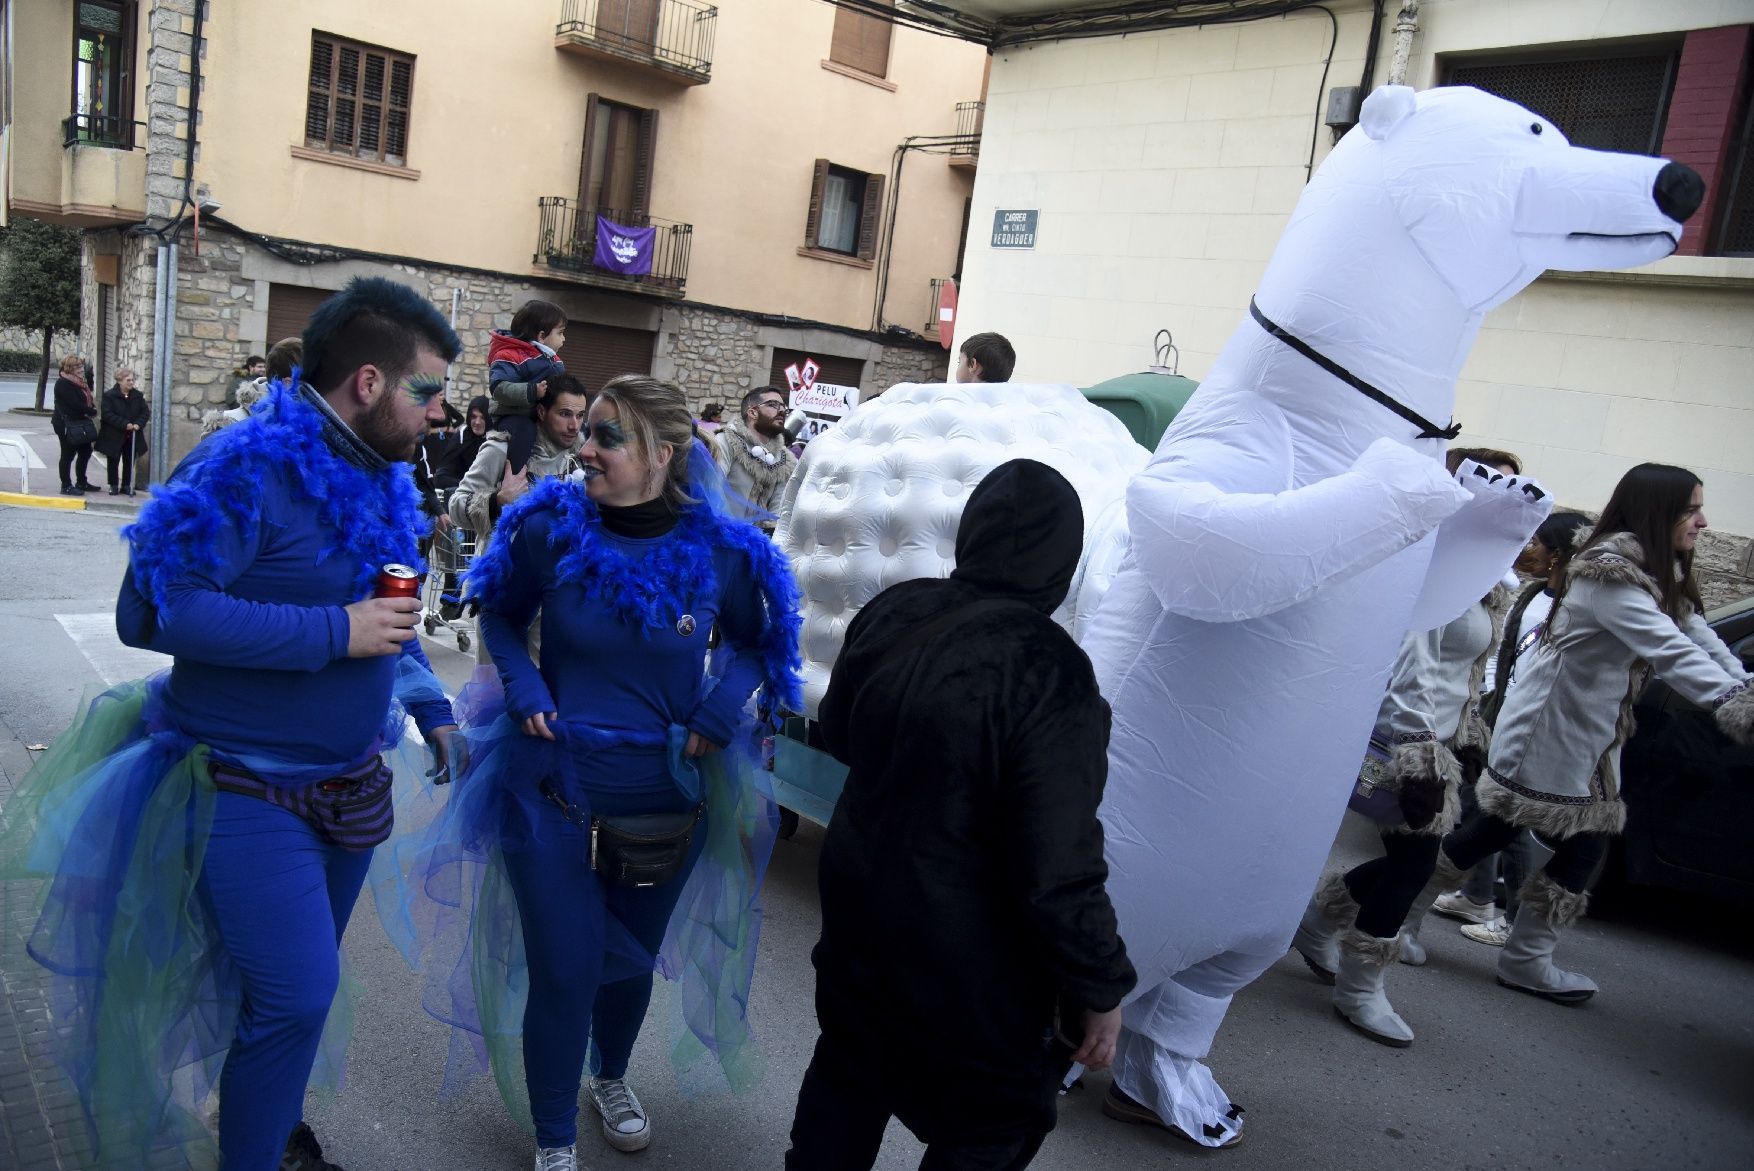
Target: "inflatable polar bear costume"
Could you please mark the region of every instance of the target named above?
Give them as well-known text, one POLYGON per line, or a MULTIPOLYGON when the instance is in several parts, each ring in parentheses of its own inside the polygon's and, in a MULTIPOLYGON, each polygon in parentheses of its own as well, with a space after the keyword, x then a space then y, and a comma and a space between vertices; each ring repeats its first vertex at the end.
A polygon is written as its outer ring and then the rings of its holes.
POLYGON ((1015 458, 1035 459, 1060 471, 1080 495, 1085 521, 1085 551, 1067 601, 1054 616, 1077 636, 1118 565, 1125 545, 1123 501, 1127 483, 1150 457, 1116 418, 1064 385, 966 383, 962 384, 900 384, 859 407, 837 426, 812 440, 783 495, 776 538, 793 565, 807 605, 802 636, 806 713, 814 717, 849 623, 861 607, 887 586, 914 578, 946 578, 954 567, 955 537, 968 494, 995 466, 1015 458))
POLYGON ((1361 123, 1338 144, 1303 193, 1259 286, 1255 303, 1126 496, 1131 550, 1083 639, 1114 717, 1103 819, 1112 897, 1138 978, 1115 1063, 1116 1086, 1197 1141, 1216 1147, 1235 1140, 1242 1118, 1197 1059, 1205 1056, 1234 994, 1283 954, 1333 841, 1402 635, 1446 623, 1480 599, 1507 568, 1551 503, 1533 484, 1465 465, 1453 480, 1441 464, 1456 380, 1484 315, 1549 269, 1617 269, 1668 256, 1704 192, 1697 175, 1663 159, 1576 149, 1545 119, 1479 90, 1380 88, 1364 102, 1361 123))

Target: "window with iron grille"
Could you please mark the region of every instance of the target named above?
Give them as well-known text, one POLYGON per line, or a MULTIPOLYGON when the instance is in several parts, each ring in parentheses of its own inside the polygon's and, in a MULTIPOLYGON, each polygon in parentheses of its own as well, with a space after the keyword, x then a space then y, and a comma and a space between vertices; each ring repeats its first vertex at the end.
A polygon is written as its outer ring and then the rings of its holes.
POLYGON ((397 167, 406 166, 415 57, 313 31, 306 125, 306 147, 397 167))
POLYGON ((1729 180, 1720 221, 1719 254, 1734 256, 1754 256, 1754 100, 1751 100, 1743 115, 1736 139, 1726 157, 1729 180))
POLYGON ((1474 86, 1520 104, 1554 123, 1575 146, 1644 154, 1658 154, 1678 56, 1673 51, 1648 51, 1635 55, 1582 58, 1523 58, 1493 61, 1469 60, 1451 65, 1446 84, 1474 86))

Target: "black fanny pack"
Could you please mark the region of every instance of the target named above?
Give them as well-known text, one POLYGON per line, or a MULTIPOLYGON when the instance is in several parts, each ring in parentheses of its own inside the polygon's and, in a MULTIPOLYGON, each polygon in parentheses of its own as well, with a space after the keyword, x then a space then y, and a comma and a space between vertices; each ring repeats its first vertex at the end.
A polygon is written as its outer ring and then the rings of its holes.
POLYGON ((687 862, 694 835, 707 809, 704 801, 687 811, 647 814, 615 815, 590 814, 588 824, 580 811, 545 781, 542 794, 559 806, 568 820, 588 827, 587 865, 607 882, 620 886, 651 887, 670 882, 680 874, 687 862))
POLYGON ((589 865, 605 880, 617 885, 643 887, 662 885, 676 879, 687 861, 695 832, 705 812, 704 802, 688 812, 617 816, 593 815, 590 822, 589 843, 589 865))

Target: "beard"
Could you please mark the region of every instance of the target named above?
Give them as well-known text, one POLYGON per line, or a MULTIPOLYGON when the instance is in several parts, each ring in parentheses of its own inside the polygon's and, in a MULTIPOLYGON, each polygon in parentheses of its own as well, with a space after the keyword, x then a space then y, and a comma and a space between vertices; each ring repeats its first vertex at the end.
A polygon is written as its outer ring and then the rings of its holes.
POLYGON ((782 420, 776 417, 770 419, 764 414, 758 414, 750 428, 756 435, 766 438, 770 438, 781 435, 784 429, 782 420))
POLYGON ((424 433, 425 423, 421 421, 420 430, 409 430, 400 426, 397 420, 396 405, 392 394, 386 393, 360 418, 355 432, 363 442, 384 459, 394 462, 411 462, 416 454, 420 439, 424 433))

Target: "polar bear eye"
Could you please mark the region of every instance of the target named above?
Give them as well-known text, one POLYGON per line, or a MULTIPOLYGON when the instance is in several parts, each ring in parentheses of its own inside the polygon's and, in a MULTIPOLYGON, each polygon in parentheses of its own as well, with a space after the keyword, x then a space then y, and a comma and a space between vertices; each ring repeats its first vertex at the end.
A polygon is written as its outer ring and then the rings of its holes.
POLYGON ((1539 135, 1543 133, 1543 125, 1537 122, 1530 125, 1529 128, 1532 134, 1539 135))

